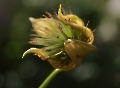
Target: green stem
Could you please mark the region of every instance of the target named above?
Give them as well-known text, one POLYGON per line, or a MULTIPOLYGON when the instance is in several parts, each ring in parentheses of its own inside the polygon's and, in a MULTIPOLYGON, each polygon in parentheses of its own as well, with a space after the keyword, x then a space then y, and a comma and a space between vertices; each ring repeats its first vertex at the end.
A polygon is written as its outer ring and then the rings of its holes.
POLYGON ((44 81, 38 88, 45 88, 54 77, 60 72, 62 71, 59 69, 55 69, 44 81))

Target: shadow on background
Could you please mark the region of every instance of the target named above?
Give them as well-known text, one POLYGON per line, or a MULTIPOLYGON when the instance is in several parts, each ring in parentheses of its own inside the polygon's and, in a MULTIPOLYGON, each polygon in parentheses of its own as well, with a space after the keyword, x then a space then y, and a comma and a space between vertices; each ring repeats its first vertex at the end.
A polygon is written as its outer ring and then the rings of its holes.
POLYGON ((53 8, 57 11, 60 3, 64 4, 68 4, 71 8, 73 13, 76 14, 87 24, 88 21, 90 21, 88 27, 92 29, 92 30, 97 29, 94 33, 95 37, 95 40, 94 45, 99 49, 96 51, 88 54, 84 57, 81 68, 76 68, 70 71, 60 73, 48 86, 47 88, 119 88, 120 86, 120 38, 120 4, 119 6, 120 1, 118 0, 62 0, 17 0, 0 0, 0 56, 0 88, 37 88, 43 81, 52 71, 53 69, 48 62, 44 61, 43 61, 36 56, 32 55, 27 55, 23 60, 21 57, 24 51, 25 51, 31 47, 35 47, 35 46, 28 44, 30 37, 32 27, 31 24, 28 19, 30 17, 38 18, 45 14, 45 11, 53 12, 53 8))

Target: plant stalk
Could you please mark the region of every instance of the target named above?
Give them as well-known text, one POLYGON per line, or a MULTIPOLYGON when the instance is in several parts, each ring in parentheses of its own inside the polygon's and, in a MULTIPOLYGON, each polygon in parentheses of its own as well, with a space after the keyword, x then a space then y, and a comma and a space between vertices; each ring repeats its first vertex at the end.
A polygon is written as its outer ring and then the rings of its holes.
POLYGON ((38 88, 45 88, 56 75, 60 72, 62 71, 59 69, 55 69, 44 81, 38 88))

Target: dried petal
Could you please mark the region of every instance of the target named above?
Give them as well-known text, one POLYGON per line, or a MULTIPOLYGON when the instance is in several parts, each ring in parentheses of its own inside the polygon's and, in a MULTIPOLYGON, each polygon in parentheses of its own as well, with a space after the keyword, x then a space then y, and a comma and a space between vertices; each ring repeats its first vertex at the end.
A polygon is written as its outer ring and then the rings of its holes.
POLYGON ((49 59, 49 57, 43 49, 33 48, 31 48, 29 49, 23 53, 22 59, 25 55, 26 55, 30 53, 33 53, 38 56, 43 60, 46 60, 48 57, 49 59))
POLYGON ((51 58, 48 59, 48 62, 55 68, 61 69, 61 70, 65 71, 73 69, 75 66, 74 62, 72 62, 70 58, 66 56, 62 55, 64 56, 59 56, 58 58, 58 56, 51 58))

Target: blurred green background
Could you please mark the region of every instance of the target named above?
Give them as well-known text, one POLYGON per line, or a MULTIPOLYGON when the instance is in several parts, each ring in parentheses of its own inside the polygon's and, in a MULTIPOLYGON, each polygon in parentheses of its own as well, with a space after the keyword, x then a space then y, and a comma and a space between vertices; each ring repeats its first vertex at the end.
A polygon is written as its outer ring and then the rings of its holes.
POLYGON ((92 30, 97 29, 94 33, 95 37, 94 45, 98 48, 98 50, 90 53, 85 56, 82 63, 81 68, 76 68, 72 70, 60 73, 55 78, 48 86, 47 88, 120 88, 120 0, 0 0, 0 88, 37 88, 49 74, 53 71, 53 67, 46 61, 43 61, 36 56, 32 54, 27 55, 23 60, 21 57, 22 55, 24 51, 25 51, 31 47, 35 47, 35 46, 28 44, 30 37, 32 27, 31 24, 28 19, 30 17, 39 18, 37 17, 42 17, 43 13, 44 15, 46 10, 52 13, 54 8, 57 11, 59 7, 59 4, 64 4, 69 5, 73 13, 77 15, 87 24, 88 21, 90 21, 88 27, 92 29, 92 30))

